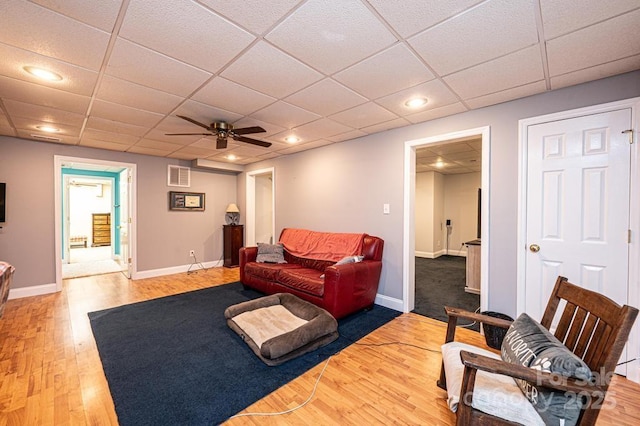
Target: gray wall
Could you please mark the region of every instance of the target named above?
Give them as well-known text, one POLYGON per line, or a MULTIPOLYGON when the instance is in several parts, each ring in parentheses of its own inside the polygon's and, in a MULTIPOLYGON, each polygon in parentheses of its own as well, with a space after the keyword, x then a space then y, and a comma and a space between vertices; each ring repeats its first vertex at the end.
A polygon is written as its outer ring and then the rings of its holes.
MULTIPOLYGON (((483 189, 483 196, 491 197, 488 308, 514 315, 516 310, 516 272, 518 137, 518 120, 551 113, 640 96, 640 70, 618 76, 554 91, 364 137, 250 165, 246 171, 275 166, 276 192, 276 234, 284 227, 301 227, 324 231, 365 232, 385 239, 383 271, 379 293, 397 299, 402 299, 403 193, 403 154, 405 141, 485 126, 491 126, 490 188, 483 189), (383 203, 390 203, 391 215, 382 215, 383 203)), ((244 210, 244 174, 239 179, 239 195, 240 209, 244 210)))
POLYGON ((86 158, 133 163, 137 164, 137 271, 146 271, 191 264, 188 250, 195 249, 199 262, 218 261, 222 259, 222 229, 226 207, 231 202, 236 202, 236 176, 191 169, 191 188, 167 187, 167 164, 189 166, 189 162, 158 157, 31 141, 0 136, 0 182, 7 182, 7 221, 0 230, 0 259, 7 261, 17 267, 12 288, 28 287, 55 283, 54 222, 54 155, 86 158), (170 190, 201 192, 206 194, 206 208, 204 212, 180 212, 168 210, 168 194, 170 190))

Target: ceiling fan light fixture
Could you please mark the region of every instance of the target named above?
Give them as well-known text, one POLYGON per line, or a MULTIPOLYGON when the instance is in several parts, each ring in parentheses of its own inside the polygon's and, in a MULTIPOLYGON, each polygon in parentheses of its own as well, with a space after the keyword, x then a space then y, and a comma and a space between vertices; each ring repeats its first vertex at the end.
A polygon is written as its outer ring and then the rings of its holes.
POLYGON ((415 97, 406 101, 404 105, 409 108, 416 109, 414 108, 419 108, 427 104, 428 103, 428 99, 424 97, 415 97))
POLYGON ((41 68, 30 66, 26 66, 22 68, 28 73, 38 78, 49 81, 58 81, 62 80, 62 76, 52 71, 41 68))

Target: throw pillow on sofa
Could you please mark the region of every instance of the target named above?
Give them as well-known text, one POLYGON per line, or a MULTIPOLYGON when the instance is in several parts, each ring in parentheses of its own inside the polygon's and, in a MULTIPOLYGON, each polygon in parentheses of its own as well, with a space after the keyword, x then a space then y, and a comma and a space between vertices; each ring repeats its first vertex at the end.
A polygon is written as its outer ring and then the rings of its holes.
MULTIPOLYGON (((351 263, 357 263, 363 261, 364 257, 365 256, 360 256, 356 255, 354 256, 347 256, 343 258, 334 264, 334 266, 351 263)), ((319 278, 324 278, 326 274, 322 274, 319 278)))
POLYGON ((258 250, 257 253, 256 262, 261 263, 287 263, 284 258, 284 250, 283 245, 279 243, 275 244, 257 243, 258 250))

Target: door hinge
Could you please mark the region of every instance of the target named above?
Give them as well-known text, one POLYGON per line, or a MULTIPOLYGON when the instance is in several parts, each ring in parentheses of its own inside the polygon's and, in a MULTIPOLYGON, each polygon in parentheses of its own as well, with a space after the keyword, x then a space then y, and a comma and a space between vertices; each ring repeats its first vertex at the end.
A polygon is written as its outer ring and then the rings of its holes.
POLYGON ((633 129, 630 129, 622 131, 622 134, 628 134, 629 136, 629 143, 632 144, 633 144, 633 136, 634 132, 633 129))
POLYGON ((628 242, 630 245, 631 241, 631 231, 632 230, 628 229, 628 242))
POLYGON ((132 222, 132 220, 129 216, 128 221, 128 223, 131 224, 132 222))

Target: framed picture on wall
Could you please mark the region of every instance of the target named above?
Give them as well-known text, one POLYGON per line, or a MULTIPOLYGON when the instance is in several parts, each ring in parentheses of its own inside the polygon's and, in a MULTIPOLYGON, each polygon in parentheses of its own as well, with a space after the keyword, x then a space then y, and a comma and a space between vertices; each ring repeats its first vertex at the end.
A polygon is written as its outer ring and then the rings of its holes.
POLYGON ((196 211, 205 211, 205 194, 203 193, 182 192, 170 191, 169 194, 169 210, 196 211))

